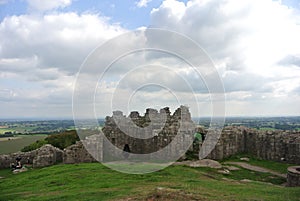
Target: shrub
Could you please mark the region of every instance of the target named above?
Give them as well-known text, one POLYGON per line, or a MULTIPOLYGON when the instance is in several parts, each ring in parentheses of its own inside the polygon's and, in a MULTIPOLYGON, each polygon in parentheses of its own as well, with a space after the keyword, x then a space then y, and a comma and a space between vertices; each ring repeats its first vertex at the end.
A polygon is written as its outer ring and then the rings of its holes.
POLYGON ((38 140, 35 142, 29 145, 24 147, 21 151, 24 152, 28 152, 39 148, 48 143, 47 142, 44 138, 43 140, 38 140))
POLYGON ((58 148, 63 149, 71 145, 77 143, 75 142, 80 140, 75 130, 70 130, 72 131, 66 131, 61 133, 49 135, 45 140, 50 144, 58 148))
POLYGON ((43 140, 39 140, 25 147, 20 151, 25 152, 26 152, 34 150, 39 148, 46 144, 50 144, 58 148, 63 149, 71 145, 77 143, 75 142, 80 140, 75 130, 70 130, 72 131, 65 131, 61 133, 55 134, 50 135, 43 140))

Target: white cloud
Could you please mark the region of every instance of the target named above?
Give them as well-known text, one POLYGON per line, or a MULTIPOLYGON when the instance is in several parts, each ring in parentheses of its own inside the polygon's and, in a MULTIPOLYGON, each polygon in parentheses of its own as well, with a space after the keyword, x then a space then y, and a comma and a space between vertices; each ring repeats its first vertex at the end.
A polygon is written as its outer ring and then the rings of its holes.
POLYGON ((25 116, 71 116, 72 95, 75 78, 81 64, 89 53, 100 44, 110 38, 126 31, 118 25, 111 24, 107 18, 94 14, 85 13, 80 15, 76 13, 71 12, 69 13, 52 13, 45 15, 31 15, 9 16, 3 19, 0 25, 0 38, 5 39, 0 41, 0 60, 1 98, 0 98, 2 114, 13 117, 18 115, 25 116), (48 108, 52 108, 50 113, 46 112, 48 108))
POLYGON ((119 25, 110 25, 108 19, 94 14, 85 14, 79 15, 75 13, 63 13, 59 14, 50 14, 43 16, 25 15, 8 17, 3 20, 0 25, 0 37, 5 39, 0 42, 0 56, 2 63, 6 61, 5 68, 2 64, 2 68, 8 69, 19 68, 25 69, 22 67, 17 67, 20 65, 15 65, 17 61, 22 65, 30 63, 29 59, 32 60, 30 65, 40 68, 57 68, 74 74, 90 51, 106 40, 119 34, 124 31, 119 25), (14 61, 15 63, 13 68, 7 66, 14 61), (26 62, 22 61, 26 58, 26 62))
POLYGON ((1 89, 0 87, 0 101, 5 101, 3 102, 10 101, 16 94, 14 92, 8 89, 1 89))
POLYGON ((138 0, 140 1, 136 2, 137 7, 141 8, 142 7, 147 7, 148 6, 148 2, 149 3, 153 0, 138 0))
MULTIPOLYGON (((152 10, 151 15, 151 19, 152 27, 156 27, 168 29, 182 33, 190 37, 202 46, 212 58, 219 72, 222 76, 227 94, 231 99, 235 98, 239 105, 255 107, 254 100, 261 100, 262 96, 268 100, 262 103, 259 107, 281 96, 280 101, 292 102, 288 99, 292 94, 296 100, 300 100, 300 97, 293 93, 299 85, 299 79, 300 73, 298 56, 300 53, 300 17, 299 13, 292 8, 282 5, 279 1, 265 0, 247 0, 243 1, 233 0, 208 0, 204 1, 196 0, 191 0, 185 4, 179 1, 173 0, 166 0, 157 8, 152 10)), ((286 105, 286 114, 291 112, 290 105, 286 105)), ((239 110, 243 113, 252 109, 244 109, 239 110)), ((276 114, 276 108, 273 108, 273 114, 276 114)), ((238 110, 232 110, 234 114, 238 113, 238 110)), ((235 106, 230 106, 231 110, 235 106)), ((231 101, 230 104, 236 104, 231 101)), ((265 112, 271 114, 271 111, 265 112)))
POLYGON ((52 10, 58 8, 63 8, 68 6, 71 5, 72 1, 73 0, 25 0, 27 1, 30 8, 34 10, 43 11, 52 10))
POLYGON ((165 0, 160 7, 152 10, 152 25, 155 27, 160 27, 169 29, 183 33, 195 40, 204 48, 215 61, 223 61, 227 58, 227 68, 235 69, 244 68, 248 68, 257 72, 261 69, 260 65, 269 66, 275 63, 288 53, 296 53, 300 51, 299 46, 295 45, 300 42, 298 35, 300 34, 299 17, 293 10, 276 2, 270 0, 258 1, 247 0, 242 2, 238 1, 226 0, 190 1, 186 4, 173 0, 165 0))
MULTIPOLYGON (((192 0, 186 3, 174 0, 165 0, 159 7, 152 10, 151 15, 151 26, 169 29, 186 35, 200 44, 212 58, 224 83, 226 93, 228 115, 278 115, 299 114, 300 83, 299 79, 300 75, 299 61, 300 49, 300 16, 291 8, 281 5, 278 1, 266 0, 192 0)), ((89 13, 79 14, 74 12, 62 13, 50 13, 42 15, 33 15, 7 16, 0 24, 0 37, 6 40, 0 40, 0 110, 11 115, 30 113, 35 116, 56 116, 60 115, 71 116, 71 100, 75 77, 81 63, 92 50, 105 41, 126 31, 120 25, 111 23, 108 18, 89 13)), ((170 88, 181 100, 192 101, 193 97, 182 79, 188 80, 196 93, 202 115, 206 115, 211 113, 210 97, 205 85, 195 73, 177 60, 167 55, 152 53, 142 53, 128 56, 120 60, 107 73, 103 82, 99 85, 96 98, 100 105, 110 106, 110 99, 118 86, 118 80, 124 77, 118 89, 121 94, 128 95, 139 86, 147 82, 158 82, 170 88), (147 71, 132 71, 124 76, 131 68, 145 64, 172 67, 171 72, 160 68, 153 68, 147 71)), ((152 87, 146 87, 137 90, 133 97, 130 107, 142 111, 149 106, 170 106, 174 110, 179 104, 169 90, 152 87)), ((181 49, 185 52, 193 53, 194 49, 159 35, 147 35, 143 38, 126 38, 125 43, 134 45, 143 43, 162 44, 171 49, 181 49)), ((47 1, 44 6, 38 0, 29 2, 31 9, 42 11, 52 10, 70 5, 72 1, 47 1)), ((99 116, 110 115, 109 107, 100 107, 99 116)), ((145 7, 150 1, 141 0, 135 4, 139 7, 145 7)), ((113 50, 107 50, 105 53, 110 60, 113 50)), ((82 88, 90 87, 89 79, 82 88)), ((85 78, 90 79, 88 73, 85 78)), ((123 100, 124 96, 116 102, 123 100)))
POLYGON ((170 18, 170 22, 172 22, 172 20, 175 20, 174 24, 177 20, 175 19, 181 19, 183 16, 185 12, 186 8, 185 3, 174 0, 166 0, 164 1, 163 1, 159 8, 154 8, 151 12, 152 15, 156 13, 162 12, 167 14, 170 18))

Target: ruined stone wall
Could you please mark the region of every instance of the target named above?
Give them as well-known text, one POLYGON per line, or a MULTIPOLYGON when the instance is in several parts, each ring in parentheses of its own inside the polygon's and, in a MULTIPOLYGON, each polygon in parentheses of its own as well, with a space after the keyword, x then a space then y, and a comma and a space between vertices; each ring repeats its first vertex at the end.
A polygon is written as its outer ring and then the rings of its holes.
POLYGON ((34 166, 32 167, 43 167, 52 165, 56 163, 62 162, 63 158, 63 151, 51 145, 47 144, 36 150, 28 152, 16 152, 16 153, 0 155, 0 169, 10 168, 10 164, 16 162, 16 158, 19 157, 21 158, 21 163, 24 164, 29 164, 34 166))
POLYGON ((21 157, 21 163, 24 164, 33 164, 33 161, 37 154, 37 150, 33 150, 35 151, 27 152, 19 152, 10 154, 6 154, 0 155, 0 169, 10 168, 10 164, 16 162, 16 158, 19 157, 21 157))
POLYGON ((246 151, 244 146, 246 142, 244 136, 244 130, 240 128, 236 127, 227 127, 223 129, 222 134, 220 138, 212 152, 206 157, 208 158, 218 160, 224 159, 237 153, 242 153, 246 151))
POLYGON ((290 187, 295 187, 300 186, 300 166, 293 166, 288 168, 287 179, 287 186, 290 187))
POLYGON ((219 140, 215 148, 207 157, 208 158, 219 160, 230 156, 239 153, 248 153, 265 160, 282 161, 295 164, 300 164, 300 132, 292 131, 261 131, 244 127, 225 127, 219 140))
MULTIPOLYGON (((172 115, 169 108, 164 108, 159 111, 152 109, 147 109, 144 116, 140 116, 138 112, 131 112, 128 117, 124 116, 122 112, 118 111, 114 112, 112 117, 106 117, 106 120, 103 132, 107 139, 103 138, 100 134, 94 134, 62 151, 50 145, 46 145, 37 150, 25 153, 21 152, 12 154, 0 155, 0 169, 9 168, 11 163, 15 162, 15 158, 19 156, 22 164, 33 164, 34 167, 42 167, 52 165, 56 163, 76 163, 100 161, 106 160, 117 151, 122 153, 127 144, 129 150, 124 150, 127 152, 141 154, 153 153, 168 146, 167 154, 182 152, 186 148, 184 143, 192 141, 195 132, 208 133, 203 129, 197 130, 191 119, 190 113, 187 107, 181 106, 172 115), (107 140, 118 149, 109 150, 106 143, 102 144, 104 140, 107 140), (133 134, 139 138, 131 136, 127 134, 133 134), (138 139, 144 135, 145 139, 138 139), (153 136, 147 139, 147 135, 153 136)), ((220 160, 226 158, 238 153, 248 153, 265 160, 283 161, 289 163, 296 164, 300 164, 300 132, 292 131, 261 131, 244 127, 225 127, 214 149, 206 158, 220 160)))
POLYGON ((88 137, 84 140, 78 141, 77 143, 66 148, 63 153, 63 163, 67 164, 80 163, 91 162, 102 161, 102 157, 103 157, 102 153, 102 148, 103 144, 102 139, 100 135, 93 135, 88 137))
MULTIPOLYGON (((184 144, 180 142, 191 141, 194 133, 193 124, 190 113, 187 107, 181 106, 172 115, 168 107, 164 108, 159 111, 152 109, 147 109, 145 115, 141 117, 138 112, 131 112, 127 118, 121 111, 114 112, 112 117, 106 117, 105 127, 102 130, 104 134, 111 143, 119 149, 111 150, 111 154, 109 153, 105 154, 106 159, 115 155, 119 155, 119 150, 137 154, 144 154, 153 153, 164 148, 172 142, 179 132, 181 137, 187 139, 176 139, 179 143, 172 143, 172 145, 168 146, 169 154, 179 152, 184 149, 184 144), (131 134, 138 137, 133 137, 127 134, 131 134), (188 127, 190 129, 181 129, 188 127), (148 138, 147 136, 153 136, 148 138), (144 137, 144 139, 140 139, 144 137)), ((103 148, 107 150, 108 146, 103 148)))
POLYGON ((45 167, 60 163, 71 164, 75 163, 94 162, 97 160, 102 161, 102 141, 99 141, 99 139, 94 139, 93 137, 89 137, 89 139, 87 140, 80 141, 75 144, 68 147, 64 150, 61 150, 49 144, 47 144, 36 150, 28 152, 18 152, 10 154, 6 154, 0 155, 0 169, 5 169, 10 168, 11 163, 15 163, 17 157, 21 157, 21 163, 24 165, 31 165, 35 168, 45 167), (84 146, 84 144, 89 147, 90 154, 84 146))
POLYGON ((49 144, 47 144, 36 150, 36 155, 33 160, 33 164, 32 162, 34 168, 45 167, 50 166, 63 161, 63 151, 49 144))

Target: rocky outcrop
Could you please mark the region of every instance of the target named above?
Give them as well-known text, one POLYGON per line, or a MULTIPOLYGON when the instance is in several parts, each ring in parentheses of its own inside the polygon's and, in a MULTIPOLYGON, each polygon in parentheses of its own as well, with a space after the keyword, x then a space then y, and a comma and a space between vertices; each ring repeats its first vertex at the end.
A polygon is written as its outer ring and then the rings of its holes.
POLYGON ((49 144, 46 144, 37 150, 37 152, 36 156, 33 160, 33 167, 37 168, 42 167, 50 166, 63 161, 63 151, 49 144))

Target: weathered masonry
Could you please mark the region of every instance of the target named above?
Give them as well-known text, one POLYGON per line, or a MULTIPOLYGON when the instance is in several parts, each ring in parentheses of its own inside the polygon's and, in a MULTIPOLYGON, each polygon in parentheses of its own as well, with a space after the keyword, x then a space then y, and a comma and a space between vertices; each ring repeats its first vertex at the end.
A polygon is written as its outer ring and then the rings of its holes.
POLYGON ((212 152, 208 156, 208 158, 219 160, 230 156, 239 153, 248 153, 262 159, 267 160, 280 161, 295 164, 300 164, 300 131, 261 131, 244 127, 225 127, 222 132, 222 134, 216 146, 212 152))
MULTIPOLYGON (((106 117, 105 125, 103 129, 103 133, 110 142, 121 150, 127 152, 141 154, 152 153, 161 149, 169 145, 180 132, 184 132, 182 136, 170 147, 170 152, 181 152, 184 148, 183 144, 188 141, 193 140, 194 134, 199 132, 205 135, 207 131, 201 128, 196 128, 191 119, 191 115, 187 107, 181 106, 172 115, 169 108, 164 108, 159 111, 152 109, 147 109, 145 115, 141 116, 136 112, 131 112, 128 117, 124 116, 122 112, 118 111, 114 112, 112 117, 106 117), (127 134, 132 134, 139 135, 138 128, 144 128, 143 133, 154 136, 150 138, 138 139, 127 134), (188 129, 179 130, 181 126, 188 127, 188 129), (115 122, 120 120, 120 125, 115 122)), ((220 160, 238 153, 248 153, 262 159, 285 162, 295 164, 300 164, 300 131, 261 131, 244 127, 225 127, 214 149, 206 158, 220 160)), ((102 151, 107 148, 103 142, 103 136, 95 134, 63 150, 47 145, 37 150, 24 153, 20 152, 12 154, 0 155, 0 168, 8 168, 10 163, 14 162, 16 157, 20 155, 23 164, 29 163, 36 167, 40 167, 52 165, 58 163, 71 163, 92 162, 97 160, 102 161, 109 157, 102 151), (88 146, 90 152, 87 152, 85 146, 88 146)), ((189 150, 198 152, 200 148, 191 146, 189 150)), ((123 155, 121 160, 126 159, 126 155, 123 155)), ((291 171, 291 178, 294 176, 291 171)))
POLYGON ((106 117, 105 127, 102 130, 107 139, 116 147, 119 149, 110 150, 110 152, 107 152, 108 148, 104 146, 105 152, 103 156, 105 160, 110 158, 113 155, 118 155, 118 153, 110 153, 113 152, 117 152, 120 150, 131 153, 138 154, 147 154, 156 152, 166 147, 167 147, 166 155, 171 155, 175 153, 185 153, 186 146, 188 149, 193 140, 193 136, 195 132, 195 127, 193 122, 191 119, 191 115, 188 108, 184 106, 180 106, 172 115, 168 107, 164 108, 159 111, 152 109, 147 109, 143 117, 136 111, 130 113, 128 117, 124 116, 121 111, 114 112, 112 117, 106 117))

